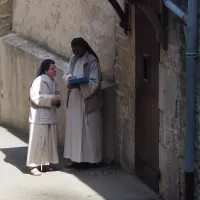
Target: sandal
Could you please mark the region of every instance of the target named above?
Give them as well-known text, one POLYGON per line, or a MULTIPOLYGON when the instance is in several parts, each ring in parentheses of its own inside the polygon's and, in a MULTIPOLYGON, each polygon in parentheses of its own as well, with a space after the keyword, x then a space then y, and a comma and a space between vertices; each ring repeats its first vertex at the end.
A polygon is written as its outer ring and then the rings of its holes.
POLYGON ((34 176, 41 176, 41 172, 36 168, 32 168, 30 171, 30 174, 34 176))

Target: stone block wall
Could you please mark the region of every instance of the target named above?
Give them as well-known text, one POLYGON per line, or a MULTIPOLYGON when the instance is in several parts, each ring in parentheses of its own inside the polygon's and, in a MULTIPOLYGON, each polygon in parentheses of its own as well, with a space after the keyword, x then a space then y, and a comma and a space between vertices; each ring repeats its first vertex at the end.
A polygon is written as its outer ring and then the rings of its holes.
MULTIPOLYGON (((131 37, 126 36, 123 29, 119 27, 119 21, 116 17, 116 46, 117 44, 116 51, 116 63, 114 66, 114 76, 116 83, 116 106, 115 129, 115 159, 122 164, 123 167, 130 171, 134 171, 135 160, 135 54, 134 49, 135 51, 134 36, 134 7, 132 13, 132 28, 133 32, 131 37)), ((123 1, 121 1, 121 5, 123 8, 123 1)))
MULTIPOLYGON (((184 182, 185 146, 186 124, 186 58, 185 54, 186 50, 186 40, 184 32, 186 30, 182 23, 179 19, 170 13, 168 30, 169 40, 168 52, 161 52, 160 73, 160 91, 159 89, 160 97, 159 107, 160 109, 160 168, 163 176, 162 177, 160 188, 161 196, 165 199, 170 199, 175 200, 184 199, 184 182)), ((199 160, 200 154, 200 108, 199 104, 200 94, 200 68, 198 63, 197 68, 197 73, 196 81, 197 79, 196 94, 196 144, 195 142, 196 153, 194 167, 195 165, 195 199, 200 199, 200 187, 199 183, 200 179, 200 164, 199 160)))
POLYGON ((34 40, 47 47, 61 56, 69 58, 72 56, 71 46, 70 42, 75 37, 81 37, 85 38, 100 58, 102 71, 108 76, 112 75, 112 67, 115 54, 115 24, 114 11, 107 0, 96 1, 92 0, 36 0, 32 1, 28 0, 13 0, 13 32, 20 34, 34 40))
MULTIPOLYGON (((160 115, 159 138, 159 165, 161 173, 160 188, 160 196, 164 199, 178 200, 184 198, 184 159, 185 137, 186 126, 185 119, 186 78, 185 53, 185 39, 183 23, 175 16, 171 12, 169 15, 168 38, 168 51, 161 49, 160 53, 159 76, 159 103, 158 107, 160 115)), ((120 162, 125 168, 131 171, 134 171, 135 159, 134 161, 135 148, 135 51, 134 18, 134 8, 133 6, 132 17, 132 28, 133 32, 131 37, 125 36, 123 29, 116 25, 116 42, 117 46, 116 57, 116 63, 114 67, 114 76, 117 84, 116 97, 116 111, 115 132, 116 136, 115 149, 116 160, 120 162)), ((116 24, 120 22, 117 19, 116 24)))
POLYGON ((12 23, 12 0, 0 0, 0 37, 7 34, 11 31, 12 23))
POLYGON ((66 97, 67 92, 62 80, 63 72, 67 66, 68 62, 60 57, 53 54, 49 52, 44 48, 40 46, 34 42, 27 39, 14 34, 10 34, 0 38, 0 123, 5 124, 23 132, 27 134, 29 129, 29 108, 30 110, 29 101, 29 90, 33 80, 34 80, 37 70, 42 60, 46 58, 50 58, 56 61, 57 67, 57 80, 60 88, 61 94, 62 109, 58 109, 58 117, 59 121, 58 126, 59 133, 58 136, 59 144, 63 144, 64 139, 65 127, 66 97))
MULTIPOLYGON (((185 103, 186 95, 186 70, 185 49, 186 42, 183 23, 175 16, 171 13, 169 13, 168 40, 168 51, 160 50, 159 79, 159 103, 158 107, 160 115, 159 136, 159 167, 161 172, 160 189, 160 196, 164 199, 178 200, 184 198, 184 157, 185 141, 186 123, 185 119, 186 115, 186 107, 185 103)), ((119 26, 116 26, 116 40, 117 46, 116 59, 116 63, 114 67, 114 76, 117 84, 116 97, 116 123, 115 128, 116 138, 115 147, 116 159, 128 170, 134 171, 135 133, 135 51, 134 18, 134 8, 133 6, 132 17, 132 28, 133 32, 131 37, 127 37, 119 26)))
POLYGON ((186 72, 185 53, 186 49, 185 47, 186 41, 184 33, 184 29, 183 24, 176 16, 169 12, 168 35, 168 49, 166 52, 161 49, 159 70, 159 105, 160 119, 159 136, 160 140, 159 145, 159 162, 161 174, 160 189, 160 194, 163 199, 179 200, 184 198, 184 151, 185 147, 186 117, 186 72))

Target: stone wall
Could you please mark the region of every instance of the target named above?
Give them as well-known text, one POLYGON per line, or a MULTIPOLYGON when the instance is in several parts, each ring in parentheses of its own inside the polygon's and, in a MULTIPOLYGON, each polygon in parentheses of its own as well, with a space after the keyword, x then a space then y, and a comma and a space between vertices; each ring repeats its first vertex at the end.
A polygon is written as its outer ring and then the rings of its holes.
MULTIPOLYGON (((184 191, 184 161, 185 123, 185 99, 186 91, 185 87, 186 81, 185 58, 185 37, 183 31, 183 23, 176 17, 171 12, 169 16, 168 39, 168 51, 161 49, 159 71, 159 104, 158 106, 160 115, 159 140, 159 164, 161 173, 160 190, 160 194, 163 199, 169 199, 174 200, 183 199, 184 191)), ((134 171, 135 162, 134 158, 135 136, 135 51, 134 18, 134 9, 133 7, 132 16, 132 28, 133 32, 131 37, 127 37, 122 29, 117 24, 116 29, 117 38, 116 39, 117 46, 116 63, 114 67, 114 76, 117 84, 116 97, 116 121, 115 129, 116 139, 115 146, 116 160, 120 162, 127 170, 134 171)))
POLYGON ((10 34, 0 38, 0 104, 0 123, 5 124, 23 132, 28 134, 29 126, 28 118, 29 114, 29 90, 33 80, 34 80, 37 70, 41 62, 45 58, 51 58, 56 61, 57 67, 57 80, 59 84, 61 92, 62 109, 59 109, 58 114, 59 121, 58 125, 59 131, 58 138, 61 145, 63 144, 65 128, 66 96, 67 92, 62 80, 63 72, 66 67, 68 62, 60 57, 53 54, 49 52, 44 48, 41 47, 37 44, 25 38, 18 36, 14 34, 10 34))
MULTIPOLYGON (((119 27, 119 20, 117 17, 116 26, 116 42, 117 46, 116 59, 116 63, 114 66, 114 77, 116 81, 117 86, 116 93, 116 101, 115 134, 115 150, 116 160, 120 162, 126 169, 130 171, 134 171, 135 160, 135 58, 135 48, 134 39, 135 41, 134 34, 134 6, 132 12, 132 29, 133 31, 131 36, 126 36, 123 29, 119 27)), ((123 8, 123 1, 121 1, 121 5, 123 8)))
POLYGON ((159 71, 159 99, 160 121, 160 125, 159 132, 160 136, 159 153, 159 157, 161 175, 160 188, 160 193, 163 199, 167 199, 176 200, 183 199, 184 193, 184 164, 185 134, 186 128, 185 117, 186 107, 185 103, 186 97, 186 85, 185 46, 186 42, 183 27, 183 23, 175 16, 169 11, 168 39, 168 48, 167 52, 161 50, 160 62, 159 71))
POLYGON ((11 31, 12 21, 12 0, 0 0, 0 37, 7 34, 11 31))
MULTIPOLYGON (((185 104, 186 94, 186 79, 185 46, 186 42, 184 33, 183 24, 176 16, 169 12, 168 41, 168 51, 161 49, 160 53, 159 76, 159 104, 158 106, 160 115, 159 140, 159 165, 161 173, 160 188, 160 196, 164 199, 178 200, 184 198, 184 162, 185 134, 186 128, 185 117, 186 108, 185 104)), ((115 147, 116 159, 127 169, 134 172, 134 166, 135 129, 135 51, 134 18, 134 9, 133 7, 132 16, 132 28, 133 32, 131 37, 127 37, 121 28, 117 24, 116 29, 117 38, 116 36, 117 49, 116 58, 116 63, 114 67, 114 76, 117 84, 116 97, 116 123, 115 130, 116 138, 115 147)))
POLYGON ((35 1, 27 0, 13 0, 13 31, 34 40, 47 47, 58 54, 68 58, 72 55, 70 42, 75 37, 84 37, 89 43, 100 58, 102 71, 108 76, 112 76, 113 72, 111 66, 113 66, 113 62, 115 55, 115 24, 114 11, 107 0, 96 1, 92 0, 68 0, 70 1, 62 0, 33 0, 35 1))

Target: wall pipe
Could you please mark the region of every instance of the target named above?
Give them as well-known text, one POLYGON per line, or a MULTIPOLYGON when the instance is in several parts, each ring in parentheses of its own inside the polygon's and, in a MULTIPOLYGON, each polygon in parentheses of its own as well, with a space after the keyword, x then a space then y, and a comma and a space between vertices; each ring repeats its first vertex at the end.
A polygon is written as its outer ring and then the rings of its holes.
POLYGON ((186 95, 186 121, 187 125, 186 130, 186 135, 185 158, 185 200, 194 200, 194 168, 195 146, 195 133, 196 125, 195 121, 196 117, 196 73, 198 49, 197 43, 198 31, 198 0, 188 0, 188 15, 174 4, 174 3, 169 0, 163 0, 164 4, 175 14, 184 21, 185 24, 187 24, 187 30, 186 39, 187 47, 186 58, 187 72, 186 95))
POLYGON ((184 21, 185 24, 187 24, 187 19, 188 17, 186 13, 182 10, 174 3, 170 0, 163 0, 163 2, 168 9, 170 10, 177 16, 184 21))
POLYGON ((186 54, 187 62, 187 73, 186 96, 186 111, 187 111, 186 115, 187 119, 186 118, 187 123, 186 132, 186 139, 185 160, 185 199, 188 200, 193 200, 194 198, 194 164, 195 150, 195 146, 196 114, 196 71, 197 63, 198 47, 197 43, 198 35, 198 0, 189 0, 188 3, 188 12, 187 35, 187 50, 186 54))

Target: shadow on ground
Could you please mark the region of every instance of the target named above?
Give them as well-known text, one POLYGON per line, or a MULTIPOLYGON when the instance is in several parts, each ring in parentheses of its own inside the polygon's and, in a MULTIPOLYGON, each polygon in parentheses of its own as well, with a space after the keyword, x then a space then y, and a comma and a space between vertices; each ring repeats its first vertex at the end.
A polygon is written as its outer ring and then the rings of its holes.
MULTIPOLYGON (((79 170, 69 169, 65 169, 66 162, 70 162, 60 157, 60 169, 65 173, 72 174, 82 182, 91 188, 97 193, 102 196, 106 200, 159 200, 158 196, 139 180, 134 174, 130 174, 124 171, 120 166, 113 164, 108 164, 106 163, 102 164, 100 168, 90 169, 79 170)), ((62 155, 62 150, 59 154, 62 155)), ((92 196, 88 199, 93 199, 92 196)))
MULTIPOLYGON (((158 200, 157 194, 155 194, 135 177, 134 175, 131 175, 125 172, 119 167, 115 165, 111 165, 103 164, 100 168, 83 170, 78 171, 76 170, 66 170, 64 166, 69 162, 62 158, 62 150, 59 149, 60 158, 60 162, 58 167, 65 178, 64 174, 71 174, 77 178, 83 183, 95 191, 95 195, 93 192, 92 196, 88 196, 87 199, 110 200, 158 200), (98 194, 103 198, 96 198, 98 194)), ((22 172, 22 173, 27 174, 28 171, 26 165, 27 150, 27 146, 17 147, 14 146, 10 148, 0 148, 0 150, 5 156, 4 161, 14 166, 22 172)), ((12 129, 6 127, 7 131, 11 134, 27 144, 28 142, 28 134, 22 134, 12 129)), ((6 143, 10 143, 7 140, 6 143)))
POLYGON ((0 150, 4 155, 5 153, 5 158, 4 160, 5 162, 10 164, 16 167, 17 168, 23 173, 27 174, 28 170, 27 172, 26 161, 27 151, 27 147, 16 147, 18 148, 14 148, 0 149, 0 150))
MULTIPOLYGON (((12 148, 1 148, 0 146, 0 150, 5 156, 4 161, 14 166, 21 171, 21 172, 26 174, 28 172, 26 167, 26 163, 27 149, 28 149, 27 147, 23 145, 22 147, 15 147, 15 145, 14 144, 12 148)), ((28 139, 27 134, 23 134, 20 132, 8 127, 4 125, 5 126, 0 126, 2 127, 9 133, 16 137, 17 138, 21 141, 22 141, 27 144, 28 143, 28 139)), ((8 140, 7 142, 9 142, 8 140)), ((11 140, 10 142, 12 142, 11 140)))

